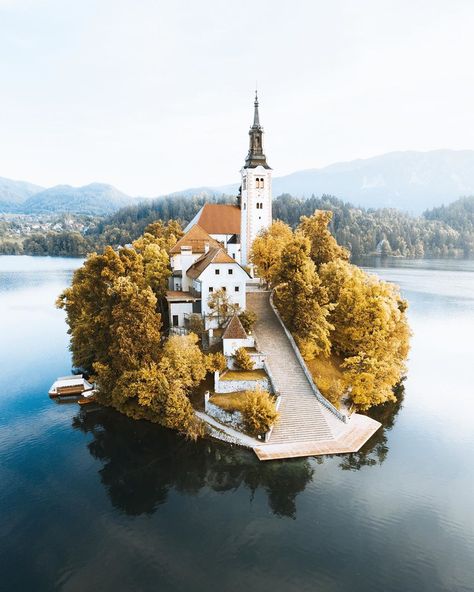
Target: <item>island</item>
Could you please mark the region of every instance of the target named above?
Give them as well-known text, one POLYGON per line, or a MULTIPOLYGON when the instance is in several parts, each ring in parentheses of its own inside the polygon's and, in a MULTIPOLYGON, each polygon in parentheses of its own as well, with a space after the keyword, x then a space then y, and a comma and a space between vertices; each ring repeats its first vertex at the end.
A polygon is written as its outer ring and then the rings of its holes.
POLYGON ((241 172, 241 187, 234 203, 205 203, 184 230, 178 220, 153 221, 139 238, 122 248, 106 247, 103 252, 90 254, 82 267, 75 272, 71 286, 60 295, 57 305, 66 311, 74 366, 96 384, 94 399, 133 418, 153 421, 194 439, 207 435, 253 449, 261 460, 358 451, 381 425, 360 411, 397 399, 394 390, 406 373, 410 331, 406 316, 407 304, 395 287, 349 263, 349 252, 338 244, 329 230, 332 212, 316 210, 311 216, 302 216, 295 229, 272 217, 271 169, 264 154, 258 100, 255 96, 253 124, 250 129, 250 147, 241 172))

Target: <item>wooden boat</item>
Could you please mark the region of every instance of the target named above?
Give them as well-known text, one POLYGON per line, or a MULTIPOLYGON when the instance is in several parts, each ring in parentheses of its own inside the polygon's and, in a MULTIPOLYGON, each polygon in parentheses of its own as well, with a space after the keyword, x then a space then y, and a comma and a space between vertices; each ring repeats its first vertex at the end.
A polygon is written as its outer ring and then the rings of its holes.
POLYGON ((74 396, 77 397, 81 396, 86 392, 92 391, 94 389, 94 385, 90 383, 81 375, 73 375, 58 378, 49 389, 49 393, 50 398, 57 398, 74 396))
POLYGON ((96 395, 97 391, 95 388, 89 391, 85 391, 80 399, 76 402, 80 405, 86 405, 92 403, 96 401, 96 395))

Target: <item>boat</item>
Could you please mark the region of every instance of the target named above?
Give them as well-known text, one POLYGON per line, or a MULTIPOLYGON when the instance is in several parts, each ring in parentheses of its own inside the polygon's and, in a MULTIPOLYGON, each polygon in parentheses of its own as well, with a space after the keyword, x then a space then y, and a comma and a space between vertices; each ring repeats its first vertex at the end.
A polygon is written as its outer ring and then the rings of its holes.
POLYGON ((95 403, 96 399, 97 390, 94 388, 93 390, 87 391, 84 392, 81 398, 78 399, 77 402, 80 405, 86 405, 91 403, 95 403))
POLYGON ((57 398, 73 396, 77 397, 82 396, 86 393, 94 390, 95 386, 94 384, 90 383, 84 378, 82 374, 74 375, 59 377, 51 386, 48 393, 50 398, 57 398))

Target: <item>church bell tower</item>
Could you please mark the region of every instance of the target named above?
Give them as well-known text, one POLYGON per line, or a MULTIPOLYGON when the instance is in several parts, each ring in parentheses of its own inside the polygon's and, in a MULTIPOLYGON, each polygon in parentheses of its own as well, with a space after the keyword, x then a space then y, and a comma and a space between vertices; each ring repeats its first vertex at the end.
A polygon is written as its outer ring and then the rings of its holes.
POLYGON ((250 249, 254 239, 260 231, 269 227, 272 222, 272 202, 271 169, 267 163, 263 148, 263 136, 264 132, 259 119, 259 109, 258 96, 256 91, 254 105, 254 120, 249 132, 249 149, 244 166, 241 170, 241 194, 240 198, 241 216, 241 263, 248 266, 250 249))

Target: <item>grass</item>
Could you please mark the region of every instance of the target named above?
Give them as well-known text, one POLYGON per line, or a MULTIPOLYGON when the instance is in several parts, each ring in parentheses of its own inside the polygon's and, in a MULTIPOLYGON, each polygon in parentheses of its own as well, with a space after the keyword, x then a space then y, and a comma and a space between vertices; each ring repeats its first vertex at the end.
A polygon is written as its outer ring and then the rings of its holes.
POLYGON ((340 366, 343 360, 334 354, 328 357, 321 356, 306 362, 316 384, 324 396, 332 403, 337 406, 342 395, 343 395, 342 384, 343 375, 340 366))
POLYGON ((218 406, 227 411, 242 411, 243 405, 245 398, 245 392, 233 392, 231 393, 219 394, 215 394, 210 398, 210 402, 218 406))
POLYGON ((229 370, 220 376, 220 380, 254 380, 254 381, 263 379, 268 377, 264 369, 256 369, 254 370, 247 371, 241 370, 229 370))

